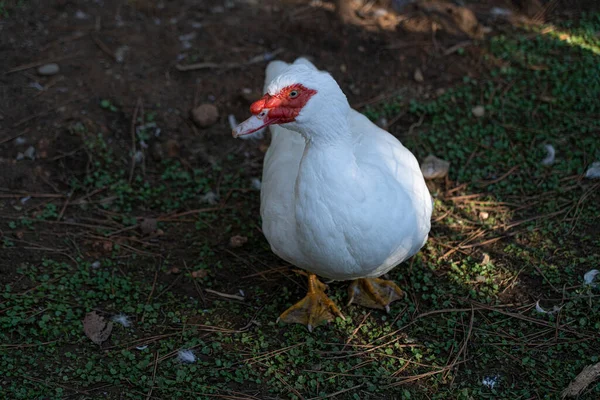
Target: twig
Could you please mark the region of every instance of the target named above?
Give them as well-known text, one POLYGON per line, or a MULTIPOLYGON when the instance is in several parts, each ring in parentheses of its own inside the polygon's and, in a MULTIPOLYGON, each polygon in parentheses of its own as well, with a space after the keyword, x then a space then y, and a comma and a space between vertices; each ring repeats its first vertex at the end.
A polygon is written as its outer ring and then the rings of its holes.
POLYGON ((484 184, 482 185, 486 186, 497 183, 503 180, 519 169, 519 166, 514 166, 508 171, 504 174, 498 178, 490 181, 480 181, 479 183, 484 184))
POLYGON ((414 129, 421 126, 423 122, 425 117, 425 113, 423 113, 420 118, 418 122, 412 124, 409 128, 408 132, 408 136, 412 136, 413 132, 414 129))
MULTIPOLYGON (((262 62, 267 61, 263 55, 259 55, 252 58, 245 62, 241 63, 232 62, 228 63, 219 63, 205 62, 187 65, 176 64, 176 69, 180 71, 187 71, 203 69, 233 69, 242 67, 262 62)), ((280 48, 270 53, 274 56, 280 53, 285 49, 280 48)))
POLYGON ((15 128, 24 124, 25 123, 37 118, 44 116, 60 108, 72 103, 76 102, 80 102, 88 98, 90 96, 86 96, 80 98, 72 99, 55 107, 51 108, 48 110, 32 115, 21 120, 14 124, 12 127, 15 128))
MULTIPOLYGON (((145 305, 146 306, 149 304, 155 289, 158 275, 158 268, 156 268, 152 287, 150 292, 147 298, 145 305)), ((143 315, 142 315, 141 319, 141 323, 145 322, 144 321, 146 312, 144 311, 143 315)), ((146 307, 143 309, 146 310, 146 307)))
POLYGON ((62 218, 69 203, 72 194, 69 194, 69 195, 66 200, 56 220, 56 221, 60 221, 62 218))
POLYGON ((131 164, 129 176, 129 183, 131 184, 135 168, 136 158, 136 135, 135 128, 138 114, 141 102, 141 98, 138 98, 131 122, 131 143, 132 149, 131 164))
POLYGON ((70 55, 72 56, 67 56, 59 57, 43 60, 38 61, 18 66, 10 70, 5 72, 5 75, 25 70, 42 65, 59 61, 72 58, 76 58, 80 56, 78 55, 70 55))
POLYGON ((245 300, 245 298, 241 296, 228 294, 220 292, 210 289, 205 289, 204 288, 205 292, 209 293, 226 298, 243 301, 245 300))
POLYGON ((360 388, 360 387, 364 386, 364 383, 345 389, 341 390, 325 396, 323 397, 319 396, 308 399, 309 400, 325 399, 328 398, 335 397, 346 392, 360 388))
POLYGON ((9 142, 21 136, 27 132, 28 130, 27 128, 26 130, 20 133, 10 137, 8 137, 4 139, 0 140, 0 145, 4 144, 5 143, 9 142))
POLYGON ((450 47, 443 52, 444 56, 447 56, 463 48, 471 45, 472 43, 473 42, 469 40, 467 41, 460 42, 450 47))
POLYGON ((24 197, 39 198, 63 198, 67 196, 60 194, 55 194, 33 193, 22 193, 20 194, 0 194, 0 198, 20 198, 24 197))
POLYGON ((98 38, 93 34, 89 34, 98 47, 115 61, 116 61, 116 57, 115 55, 106 44, 105 44, 98 38))
POLYGON ((151 397, 154 387, 155 380, 157 369, 159 357, 159 350, 157 350, 155 354, 155 359, 153 372, 152 379, 152 386, 151 386, 147 396, 146 399, 149 400, 151 397))

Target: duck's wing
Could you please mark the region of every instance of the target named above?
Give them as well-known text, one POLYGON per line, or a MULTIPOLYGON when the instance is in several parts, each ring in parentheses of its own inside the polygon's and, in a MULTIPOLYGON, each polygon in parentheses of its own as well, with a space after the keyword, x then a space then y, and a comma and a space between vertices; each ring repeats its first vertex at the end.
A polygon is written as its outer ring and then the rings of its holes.
MULTIPOLYGON (((396 138, 386 131, 380 128, 363 115, 352 110, 349 120, 353 135, 353 147, 357 162, 365 174, 370 177, 365 184, 365 190, 373 194, 378 193, 386 200, 380 206, 385 209, 385 220, 393 224, 389 226, 389 234, 403 239, 385 264, 392 266, 415 254, 424 244, 430 229, 430 220, 432 209, 432 199, 423 177, 416 157, 396 138)), ((383 228, 388 224, 382 221, 379 228, 383 228)))

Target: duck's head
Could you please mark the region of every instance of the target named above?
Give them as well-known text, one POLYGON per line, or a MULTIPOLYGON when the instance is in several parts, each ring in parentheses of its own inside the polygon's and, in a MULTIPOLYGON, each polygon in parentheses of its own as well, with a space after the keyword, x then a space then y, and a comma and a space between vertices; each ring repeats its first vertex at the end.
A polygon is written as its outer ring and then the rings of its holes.
POLYGON ((319 131, 319 127, 341 117, 345 118, 350 108, 346 98, 339 86, 329 73, 319 71, 304 65, 291 65, 269 84, 266 94, 259 100, 253 103, 250 108, 252 116, 237 126, 233 131, 233 136, 237 137, 253 133, 269 125, 278 124, 286 128, 300 133, 308 137, 319 131))

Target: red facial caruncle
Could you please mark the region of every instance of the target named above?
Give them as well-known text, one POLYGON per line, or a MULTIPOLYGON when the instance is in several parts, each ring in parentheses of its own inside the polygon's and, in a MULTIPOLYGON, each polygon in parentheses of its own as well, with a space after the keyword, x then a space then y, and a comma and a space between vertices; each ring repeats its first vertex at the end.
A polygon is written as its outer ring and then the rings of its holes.
POLYGON ((280 124, 293 122, 310 98, 318 92, 312 89, 307 88, 301 84, 295 84, 282 88, 276 95, 265 94, 262 98, 251 105, 250 110, 253 116, 236 127, 233 132, 234 137, 250 134, 272 124, 280 124))

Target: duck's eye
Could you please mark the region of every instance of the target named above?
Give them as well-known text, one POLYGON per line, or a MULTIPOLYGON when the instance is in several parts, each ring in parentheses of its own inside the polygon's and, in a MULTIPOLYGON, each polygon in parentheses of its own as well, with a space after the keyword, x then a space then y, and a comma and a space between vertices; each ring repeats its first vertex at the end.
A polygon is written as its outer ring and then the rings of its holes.
POLYGON ((290 92, 289 95, 290 98, 296 98, 299 94, 300 93, 296 90, 294 90, 290 92))

